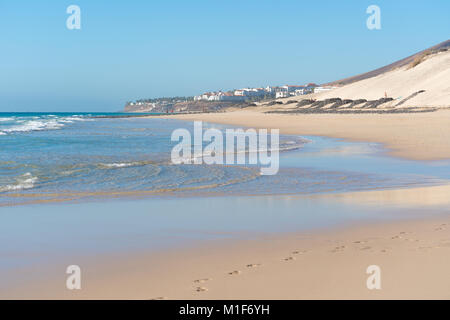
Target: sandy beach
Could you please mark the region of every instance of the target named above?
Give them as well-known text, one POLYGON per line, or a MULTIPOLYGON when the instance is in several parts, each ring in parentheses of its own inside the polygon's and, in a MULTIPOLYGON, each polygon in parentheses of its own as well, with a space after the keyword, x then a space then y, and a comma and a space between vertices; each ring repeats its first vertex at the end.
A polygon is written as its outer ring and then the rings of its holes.
MULTIPOLYGON (((450 265, 450 217, 446 218, 429 221, 418 221, 365 226, 355 226, 344 230, 286 235, 224 246, 200 248, 186 252, 169 254, 160 258, 163 263, 158 271, 149 274, 142 272, 128 279, 121 287, 129 286, 128 295, 124 289, 122 298, 179 299, 450 299, 450 278, 448 272, 450 265), (381 290, 367 290, 366 281, 369 276, 365 270, 371 265, 378 265, 381 270, 381 290), (143 276, 146 280, 147 288, 143 287, 136 296, 136 287, 143 276)), ((149 259, 146 264, 149 268, 154 260, 149 259)), ((112 287, 103 292, 115 292, 112 287)))
MULTIPOLYGON (((422 207, 425 212, 428 206, 439 206, 444 218, 435 218, 350 227, 341 230, 278 236, 251 242, 239 242, 222 246, 208 246, 191 251, 163 255, 158 272, 139 274, 138 278, 145 276, 157 289, 143 288, 139 298, 164 299, 450 299, 450 279, 448 272, 450 265, 450 186, 438 186, 434 187, 349 193, 329 196, 344 201, 375 205, 405 206, 404 218, 408 218, 408 207, 422 207), (368 290, 366 286, 366 268, 370 265, 378 265, 383 272, 382 290, 368 290), (179 260, 184 263, 180 269, 179 260)), ((427 160, 450 159, 450 111, 441 111, 433 113, 397 115, 280 115, 261 113, 261 107, 253 111, 238 111, 220 114, 185 115, 172 117, 187 120, 198 120, 240 126, 260 128, 279 128, 282 133, 293 134, 322 135, 358 141, 370 141, 384 143, 391 155, 412 159, 427 160)), ((134 286, 127 281, 131 295, 125 294, 122 298, 136 298, 134 286)))
MULTIPOLYGON (((316 231, 273 234, 249 240, 212 241, 183 250, 167 250, 157 253, 138 252, 105 256, 86 262, 89 271, 83 275, 86 286, 80 292, 71 292, 62 287, 59 279, 49 278, 42 291, 42 283, 31 286, 27 283, 27 293, 20 289, 9 291, 6 298, 123 299, 450 299, 450 278, 447 273, 450 268, 450 185, 428 187, 308 196, 313 198, 325 198, 352 204, 362 204, 373 207, 401 208, 399 220, 388 222, 357 223, 343 227, 321 229, 316 231), (369 275, 365 270, 372 265, 379 266, 381 271, 381 290, 369 290, 365 284, 369 275), (412 209, 422 212, 420 219, 410 214, 412 209)), ((293 134, 322 135, 360 141, 380 142, 387 146, 391 154, 411 159, 432 160, 449 158, 450 112, 442 111, 432 113, 401 115, 290 115, 263 114, 260 107, 250 111, 238 111, 220 114, 209 114, 170 116, 175 119, 196 120, 258 128, 280 128, 282 133, 293 134)))
MULTIPOLYGON (((139 268, 134 276, 128 277, 125 282, 119 281, 120 293, 108 284, 108 280, 99 283, 98 290, 79 297, 161 299, 450 299, 450 279, 448 272, 450 265, 450 234, 449 202, 450 187, 444 186, 423 188, 349 193, 330 196, 342 201, 368 203, 372 205, 385 204, 395 206, 405 206, 404 217, 408 217, 408 208, 414 206, 426 211, 429 206, 439 206, 443 218, 435 218, 348 227, 342 230, 329 230, 325 232, 300 233, 231 244, 212 244, 193 250, 163 254, 157 258, 136 257, 131 260, 152 267, 152 273, 139 268), (366 267, 374 264, 381 267, 383 280, 382 290, 368 290, 366 286, 366 267), (140 280, 143 277, 147 280, 144 284, 140 280)), ((315 135, 381 143, 387 148, 390 155, 414 160, 437 160, 450 158, 450 111, 444 110, 428 113, 411 114, 291 115, 265 114, 266 108, 261 107, 250 110, 213 114, 175 115, 167 118, 187 120, 197 120, 245 127, 264 128, 277 128, 284 134, 315 135)))
MULTIPOLYGON (((341 228, 332 228, 306 232, 299 232, 267 236, 245 241, 213 241, 184 250, 168 250, 154 254, 139 252, 98 258, 83 266, 88 272, 84 273, 82 282, 87 283, 80 292, 67 291, 61 284, 61 279, 50 278, 44 285, 27 286, 27 293, 10 291, 7 297, 29 298, 100 299, 450 299, 450 278, 448 272, 450 265, 450 213, 447 208, 450 200, 445 203, 433 196, 429 197, 423 196, 423 189, 396 190, 397 195, 405 195, 398 204, 407 205, 409 200, 422 193, 422 204, 439 206, 435 208, 441 214, 428 219, 410 219, 403 217, 401 221, 351 225, 341 228), (369 275, 365 272, 370 265, 377 265, 381 271, 381 290, 369 290, 365 284, 369 275)), ((344 199, 365 202, 383 197, 384 190, 371 192, 346 194, 344 199)), ((434 187, 435 194, 448 194, 449 187, 434 187)), ((418 200, 408 203, 415 206, 419 205, 418 200)))
POLYGON ((361 141, 382 143, 388 150, 390 155, 410 159, 427 160, 450 159, 450 110, 442 110, 427 113, 395 114, 303 114, 299 115, 291 114, 268 114, 263 112, 274 109, 270 107, 256 107, 232 112, 188 115, 174 115, 169 118, 188 120, 200 120, 209 122, 256 128, 269 128, 280 129, 280 133, 285 134, 311 135, 324 136, 347 139, 353 141, 361 141))
MULTIPOLYGON (((10 288, 0 291, 0 297, 6 299, 282 299, 450 299, 450 293, 450 209, 449 184, 409 188, 391 188, 373 191, 332 193, 299 196, 302 200, 261 198, 249 203, 239 200, 219 214, 214 207, 232 200, 202 199, 189 205, 182 199, 171 206, 155 206, 153 202, 138 204, 133 202, 114 213, 111 207, 116 205, 105 203, 104 209, 89 205, 84 209, 61 207, 67 216, 70 209, 76 218, 72 223, 62 218, 57 206, 47 218, 49 207, 40 213, 41 221, 50 220, 56 226, 60 222, 65 238, 58 234, 47 240, 59 239, 69 246, 84 248, 82 256, 64 256, 48 265, 17 268, 10 279, 20 279, 10 288), (162 223, 160 219, 184 219, 173 214, 180 206, 188 212, 196 212, 189 218, 195 222, 185 230, 213 235, 215 231, 204 222, 242 224, 246 219, 247 229, 260 213, 265 219, 261 226, 295 222, 295 214, 321 216, 320 224, 329 221, 335 206, 326 207, 316 206, 321 201, 329 201, 349 206, 334 213, 337 219, 346 222, 341 225, 329 225, 297 231, 263 233, 243 239, 231 233, 228 239, 213 239, 194 243, 183 248, 170 248, 154 251, 145 248, 154 241, 144 235, 158 233, 144 226, 162 223), (73 263, 81 265, 83 272, 83 288, 79 291, 66 290, 64 268, 73 263), (369 290, 366 285, 368 266, 378 266, 381 271, 381 289, 369 290), (104 235, 109 241, 101 245, 97 227, 112 219, 118 219, 104 235), (171 212, 167 217, 148 220, 147 212, 171 212), (71 224, 89 226, 92 233, 72 229, 71 224), (273 216, 285 203, 287 208, 283 215, 273 216), (99 214, 82 216, 78 212, 94 212, 99 214), (122 246, 133 248, 123 251, 116 249, 122 246), (90 248, 94 248, 95 256, 89 256, 90 248), (102 218, 101 212, 108 212, 108 218, 102 218), (199 206, 206 206, 199 216, 199 206), (353 216, 357 219, 348 219, 347 215, 353 216), (372 211, 379 207, 378 214, 372 211), (85 239, 86 244, 77 244, 85 239), (128 232, 123 228, 129 224, 128 232)), ((282 134, 324 136, 356 141, 381 143, 390 156, 413 160, 428 160, 422 164, 432 165, 432 160, 450 159, 450 110, 440 110, 435 112, 402 114, 266 114, 270 107, 256 107, 224 113, 217 113, 164 116, 164 118, 192 121, 196 120, 244 127, 280 129, 282 134)), ((183 229, 173 229, 174 220, 168 220, 169 228, 163 242, 178 238, 183 240, 183 229)), ((33 226, 37 235, 48 230, 44 222, 39 228, 35 220, 33 226)), ((14 260, 21 259, 21 254, 14 253, 14 260)), ((10 214, 15 220, 21 214, 10 214)), ((22 229, 20 218, 17 225, 22 229)))

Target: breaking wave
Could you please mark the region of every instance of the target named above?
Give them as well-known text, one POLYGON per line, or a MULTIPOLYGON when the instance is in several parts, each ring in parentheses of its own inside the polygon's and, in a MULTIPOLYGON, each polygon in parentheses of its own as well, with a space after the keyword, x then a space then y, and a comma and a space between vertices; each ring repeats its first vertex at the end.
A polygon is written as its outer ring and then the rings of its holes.
POLYGON ((35 184, 38 180, 38 178, 33 176, 31 173, 25 173, 18 178, 16 183, 14 184, 7 185, 3 186, 0 186, 0 192, 18 191, 21 190, 32 189, 35 185, 35 184))
POLYGON ((101 168, 109 169, 118 168, 122 168, 133 167, 142 166, 148 164, 148 162, 127 162, 129 163, 123 162, 125 163, 100 163, 98 166, 101 168))
POLYGON ((73 123, 76 121, 88 121, 90 120, 82 116, 75 116, 61 117, 49 115, 45 117, 19 118, 0 118, 0 122, 7 123, 0 126, 0 135, 4 135, 16 133, 23 133, 35 131, 54 130, 60 129, 67 124, 73 123))

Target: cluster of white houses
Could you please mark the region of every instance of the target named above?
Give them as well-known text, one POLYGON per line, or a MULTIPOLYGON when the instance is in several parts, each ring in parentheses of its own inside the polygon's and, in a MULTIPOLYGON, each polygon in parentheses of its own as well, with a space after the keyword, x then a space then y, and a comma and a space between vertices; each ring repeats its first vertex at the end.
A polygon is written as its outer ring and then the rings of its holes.
POLYGON ((271 95, 275 94, 275 98, 286 98, 286 97, 303 95, 318 92, 322 92, 331 90, 335 88, 330 86, 319 86, 313 83, 301 86, 302 85, 288 85, 277 87, 273 87, 269 86, 265 88, 246 88, 225 92, 220 91, 216 92, 208 92, 194 97, 194 101, 244 101, 252 98, 259 97, 261 98, 267 95, 271 95))
POLYGON ((271 87, 266 88, 246 88, 232 91, 224 92, 221 91, 217 92, 208 92, 198 96, 194 96, 194 100, 199 101, 197 100, 212 101, 244 101, 250 98, 257 97, 263 97, 272 91, 269 91, 271 87))

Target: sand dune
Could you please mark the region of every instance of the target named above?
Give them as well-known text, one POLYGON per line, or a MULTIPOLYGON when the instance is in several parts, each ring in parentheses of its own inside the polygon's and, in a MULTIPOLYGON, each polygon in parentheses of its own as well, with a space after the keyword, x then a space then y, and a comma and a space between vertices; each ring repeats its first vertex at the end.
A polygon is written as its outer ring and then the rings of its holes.
POLYGON ((312 95, 316 99, 325 99, 337 97, 344 99, 362 99, 373 100, 378 99, 386 95, 395 99, 391 105, 394 106, 404 99, 420 91, 425 91, 412 97, 403 103, 401 107, 450 107, 450 51, 441 52, 425 57, 424 61, 414 67, 410 64, 401 67, 374 77, 352 83, 331 91, 312 95))
POLYGON ((430 53, 442 51, 450 49, 450 40, 446 40, 436 45, 412 55, 387 65, 374 70, 353 76, 347 78, 334 81, 324 85, 338 85, 340 86, 349 84, 354 82, 359 81, 377 76, 385 73, 405 66, 419 60, 424 56, 430 53))

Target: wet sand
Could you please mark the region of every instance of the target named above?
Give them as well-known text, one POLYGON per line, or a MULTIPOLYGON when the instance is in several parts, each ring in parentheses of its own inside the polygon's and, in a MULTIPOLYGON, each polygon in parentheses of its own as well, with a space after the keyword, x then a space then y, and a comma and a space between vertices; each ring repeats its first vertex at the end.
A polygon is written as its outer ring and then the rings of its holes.
MULTIPOLYGON (((156 252, 144 248, 98 254, 88 259, 76 259, 74 255, 49 267, 42 274, 37 267, 32 271, 34 280, 41 277, 37 282, 26 282, 23 276, 21 285, 0 293, 1 298, 87 299, 268 299, 450 299, 450 222, 449 199, 444 197, 450 191, 448 186, 435 186, 432 193, 425 193, 423 188, 395 190, 396 197, 384 203, 378 201, 386 198, 387 191, 356 192, 337 195, 319 195, 313 197, 314 201, 327 200, 357 204, 364 204, 368 207, 353 207, 362 217, 375 202, 380 206, 390 204, 377 214, 386 214, 390 211, 396 215, 390 221, 384 217, 373 217, 372 221, 355 219, 344 224, 293 232, 264 233, 248 238, 212 239, 181 248, 167 248, 156 252), (65 266, 78 262, 83 269, 82 291, 70 291, 65 288, 65 266), (381 270, 381 290, 369 290, 366 285, 367 267, 377 265, 381 270), (421 211, 420 215, 414 214, 414 210, 421 211)), ((142 243, 148 242, 141 236, 136 240, 142 243)), ((30 272, 23 268, 22 275, 30 272)), ((230 217, 236 224, 240 221, 230 217)))
MULTIPOLYGON (((202 248, 192 251, 170 254, 160 257, 161 266, 153 273, 139 272, 121 284, 121 288, 128 288, 120 292, 120 298, 167 299, 450 299, 450 279, 448 272, 450 265, 450 217, 441 220, 406 222, 367 226, 360 226, 334 232, 290 235, 237 243, 224 247, 202 248), (369 276, 365 271, 372 265, 380 266, 381 273, 381 290, 369 290, 365 284, 369 276), (145 279, 147 286, 138 285, 139 279, 145 279)), ((102 292, 114 292, 114 286, 105 286, 109 289, 102 292)), ((149 260, 146 265, 152 266, 149 260)))
POLYGON ((266 111, 273 110, 277 107, 256 107, 236 111, 221 113, 164 116, 172 119, 189 120, 197 120, 246 127, 280 129, 281 134, 313 135, 347 139, 352 141, 373 142, 381 143, 387 148, 390 155, 409 159, 422 160, 441 160, 450 158, 450 110, 439 110, 435 112, 425 113, 395 114, 303 114, 299 115, 291 114, 267 114, 266 111))

